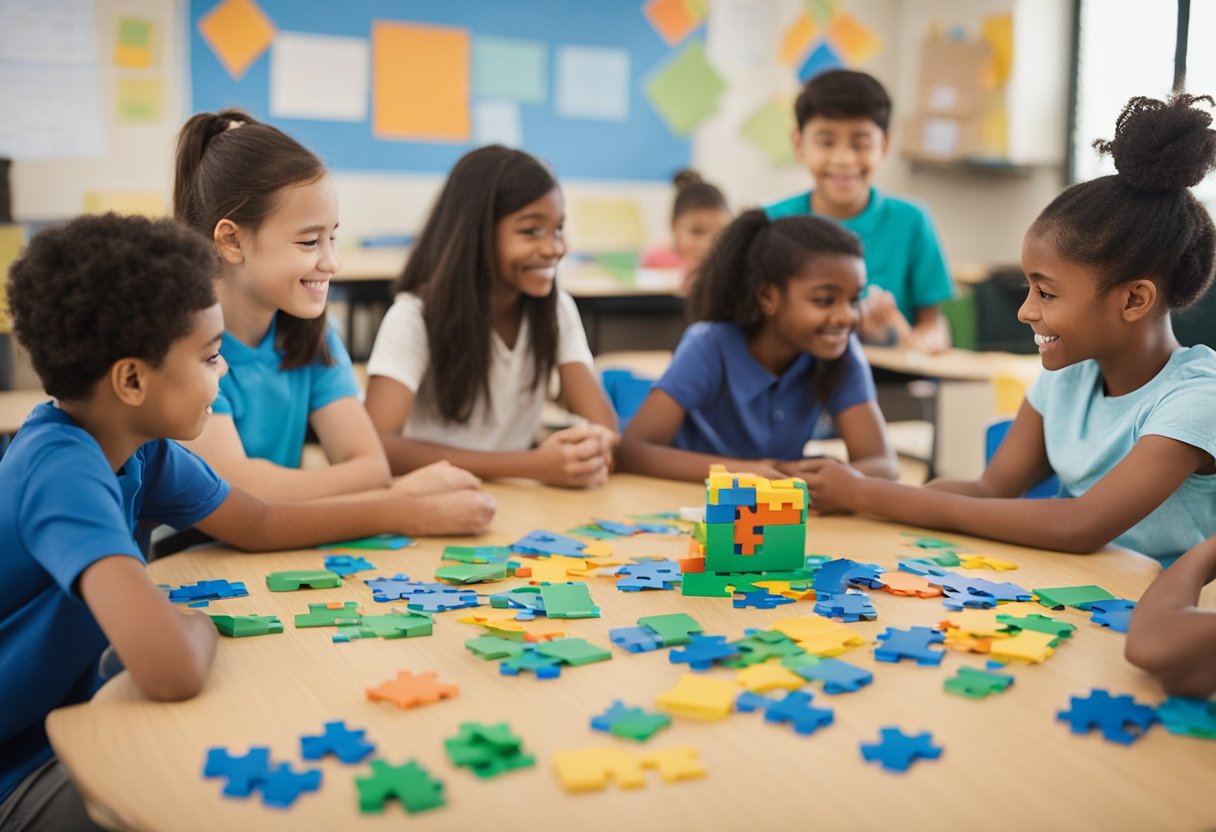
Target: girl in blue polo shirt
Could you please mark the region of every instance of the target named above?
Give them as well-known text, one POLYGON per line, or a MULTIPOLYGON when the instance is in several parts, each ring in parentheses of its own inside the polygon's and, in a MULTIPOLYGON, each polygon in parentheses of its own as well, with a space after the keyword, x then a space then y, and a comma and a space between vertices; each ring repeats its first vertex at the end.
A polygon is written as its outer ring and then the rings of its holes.
POLYGON ((335 186, 319 158, 284 133, 237 110, 193 115, 179 134, 173 203, 176 217, 214 242, 222 265, 217 287, 226 327, 221 350, 229 366, 206 429, 190 446, 223 477, 267 500, 307 500, 391 485, 417 496, 479 487, 476 477, 443 461, 392 482, 388 463, 375 430, 359 400, 350 358, 325 314, 329 283, 339 267, 335 241, 338 218, 335 186), (300 470, 306 428, 311 424, 331 464, 325 469, 300 470))
POLYGON ((1133 97, 1117 120, 1114 139, 1098 146, 1112 155, 1118 173, 1072 186, 1053 200, 1032 224, 1022 243, 1022 263, 1030 289, 1018 315, 1038 346, 1044 371, 1030 388, 1005 440, 980 478, 974 481, 935 481, 922 490, 858 477, 853 472, 826 463, 805 478, 818 508, 863 512, 898 521, 982 536, 1018 544, 1072 552, 1091 552, 1111 542, 1169 563, 1216 532, 1216 352, 1205 346, 1182 347, 1173 333, 1170 313, 1191 307, 1210 287, 1216 262, 1216 224, 1189 190, 1216 167, 1216 130, 1212 130, 1212 98, 1178 95, 1167 102, 1133 97), (1054 471, 1061 483, 1057 499, 1021 499, 1021 495, 1054 471))
POLYGON ((791 217, 770 221, 762 210, 743 213, 727 227, 704 263, 689 304, 697 322, 683 336, 670 366, 629 423, 618 453, 620 469, 656 476, 694 481, 704 479, 711 463, 772 477, 796 476, 805 464, 803 450, 822 414, 830 416, 847 448, 850 464, 866 474, 894 478, 898 472, 877 404, 869 367, 854 334, 858 321, 857 305, 866 280, 861 245, 856 235, 820 217, 791 217))

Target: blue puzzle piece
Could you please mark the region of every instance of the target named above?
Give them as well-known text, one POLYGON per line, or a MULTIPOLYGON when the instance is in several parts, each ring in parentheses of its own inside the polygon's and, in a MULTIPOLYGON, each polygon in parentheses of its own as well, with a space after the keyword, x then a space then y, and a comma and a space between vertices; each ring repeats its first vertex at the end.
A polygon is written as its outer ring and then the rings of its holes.
POLYGON ((1117 599, 1113 600, 1095 602, 1089 607, 1092 621, 1115 632, 1127 633, 1132 611, 1137 603, 1127 600, 1117 599))
POLYGON ((991 608, 1004 601, 1027 601, 1033 597, 1031 592, 1015 584, 1007 582, 996 582, 981 578, 953 573, 925 576, 930 584, 942 587, 944 591, 943 603, 948 609, 959 610, 965 607, 984 608, 991 608))
POLYGON ((756 507, 756 489, 752 487, 740 487, 736 486, 731 488, 722 488, 718 490, 717 505, 739 506, 746 507, 756 507))
POLYGON ((375 751, 375 745, 364 738, 366 731, 362 729, 348 729, 344 721, 332 721, 324 724, 324 733, 320 735, 301 737, 301 757, 306 760, 318 760, 329 754, 334 754, 342 763, 351 764, 360 762, 375 751))
POLYGON ((418 582, 411 581, 408 575, 399 573, 389 578, 379 578, 367 579, 363 582, 372 590, 375 601, 383 603, 402 599, 413 593, 418 582))
POLYGON ((931 649, 931 645, 944 642, 944 633, 929 627, 915 626, 905 630, 890 628, 877 636, 883 645, 875 647, 874 654, 875 659, 883 662, 896 663, 905 658, 915 659, 918 664, 924 666, 939 666, 945 651, 931 649))
POLYGON ((169 600, 174 603, 185 603, 192 607, 206 607, 210 601, 238 597, 248 596, 247 588, 243 582, 231 582, 222 579, 201 581, 195 584, 188 584, 169 589, 169 600))
POLYGON ((905 559, 899 561, 899 570, 926 577, 939 577, 954 574, 936 564, 924 559, 905 559))
POLYGON ((673 650, 669 653, 670 663, 686 663, 693 671, 702 671, 709 670, 715 662, 739 656, 741 652, 734 646, 726 643, 726 636, 708 636, 693 633, 689 642, 683 649, 673 650))
POLYGON ((851 590, 840 594, 818 593, 814 609, 815 613, 827 618, 838 619, 847 623, 851 623, 861 620, 874 620, 878 617, 876 611, 869 597, 863 593, 851 590))
POLYGON ((611 706, 603 713, 593 717, 590 722, 592 728, 598 731, 626 737, 643 742, 655 733, 671 724, 671 718, 665 714, 649 713, 640 708, 625 706, 622 700, 614 700, 611 706))
POLYGON ((738 509, 733 505, 723 504, 719 505, 707 504, 706 508, 705 523, 734 523, 738 518, 738 509))
POLYGON ((1216 740, 1216 702, 1199 699, 1176 697, 1168 697, 1157 709, 1158 715, 1166 729, 1172 733, 1188 736, 1216 740))
POLYGON ((269 747, 251 747, 246 755, 240 756, 231 755, 227 748, 215 747, 208 750, 203 773, 204 778, 227 778, 222 794, 233 797, 246 797, 270 775, 269 747))
POLYGON ((529 671, 535 674, 537 679, 544 679, 559 678, 561 671, 561 659, 539 653, 536 645, 531 644, 526 646, 523 652, 503 660, 499 665, 500 675, 517 676, 523 671, 529 671))
POLYGON ((295 773, 287 762, 275 767, 261 785, 264 805, 287 809, 304 791, 315 792, 321 787, 322 771, 316 768, 295 773))
POLYGON ((637 531, 644 533, 661 534, 682 534, 683 530, 679 527, 674 525, 648 522, 638 522, 634 524, 637 531))
POLYGON ((875 564, 864 564, 848 559, 840 558, 821 564, 815 573, 813 586, 817 593, 841 594, 849 586, 864 586, 876 589, 882 585, 881 574, 885 572, 884 568, 875 564))
POLYGON ((621 536, 631 536, 638 533, 639 529, 632 525, 615 521, 595 518, 593 522, 605 531, 621 536))
POLYGON ((572 557, 581 557, 586 544, 573 538, 542 530, 535 530, 509 546, 513 552, 541 556, 562 555, 572 557))
POLYGON ((1138 703, 1129 695, 1112 696, 1105 689, 1093 689, 1088 697, 1073 696, 1070 700, 1070 709, 1058 712, 1058 718, 1069 723, 1074 734, 1085 734, 1097 728, 1107 740, 1128 745, 1141 737, 1159 718, 1154 708, 1138 703), (1127 730, 1129 725, 1136 730, 1127 730))
POLYGON ((664 646, 661 639, 655 632, 648 628, 639 626, 616 628, 609 630, 610 642, 632 653, 638 653, 654 651, 664 646))
POLYGON ((407 600, 407 609, 420 612, 434 613, 479 606, 480 600, 476 592, 457 593, 437 592, 427 592, 410 595, 407 600))
POLYGON ((931 733, 927 732, 915 735, 904 734, 898 727, 885 727, 880 730, 880 741, 873 743, 862 743, 860 747, 863 758, 868 762, 878 762, 888 771, 906 772, 912 763, 918 759, 938 759, 944 748, 933 745, 931 733))
POLYGON ((638 591, 646 589, 661 590, 674 590, 674 584, 682 581, 682 575, 678 562, 667 560, 628 564, 617 571, 618 577, 617 588, 623 591, 638 591))
POLYGON ((813 698, 812 694, 802 691, 787 691, 782 699, 776 700, 750 692, 744 692, 736 699, 736 709, 742 712, 749 712, 764 708, 766 721, 776 723, 789 723, 793 725, 795 732, 801 735, 810 735, 821 727, 832 724, 834 717, 833 710, 814 707, 810 704, 813 698))
POLYGON ((833 695, 856 691, 874 681, 872 673, 845 661, 833 658, 824 658, 813 664, 794 665, 791 669, 808 681, 824 681, 824 694, 833 695))
POLYGON ((765 589, 761 589, 749 592, 735 593, 733 597, 733 607, 737 609, 745 608, 768 609, 773 609, 779 606, 795 603, 795 599, 771 593, 765 589))
POLYGON ((376 567, 361 556, 337 555, 331 555, 324 558, 324 568, 330 571, 343 576, 361 571, 374 570, 376 567))

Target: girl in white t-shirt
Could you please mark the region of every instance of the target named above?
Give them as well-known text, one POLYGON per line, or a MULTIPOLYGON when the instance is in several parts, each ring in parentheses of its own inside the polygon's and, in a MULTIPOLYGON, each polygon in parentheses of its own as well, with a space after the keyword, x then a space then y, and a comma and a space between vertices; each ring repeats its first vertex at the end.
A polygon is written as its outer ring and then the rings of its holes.
POLYGON ((562 193, 550 170, 530 154, 490 145, 467 154, 454 167, 408 261, 398 287, 400 292, 381 325, 368 365, 369 383, 365 405, 380 435, 394 474, 444 459, 484 477, 529 477, 551 484, 578 488, 604 483, 618 437, 615 413, 595 378, 584 331, 573 298, 555 287, 556 267, 566 250, 563 239, 564 205, 562 193), (566 406, 588 424, 557 432, 533 448, 551 373, 556 368, 566 406))

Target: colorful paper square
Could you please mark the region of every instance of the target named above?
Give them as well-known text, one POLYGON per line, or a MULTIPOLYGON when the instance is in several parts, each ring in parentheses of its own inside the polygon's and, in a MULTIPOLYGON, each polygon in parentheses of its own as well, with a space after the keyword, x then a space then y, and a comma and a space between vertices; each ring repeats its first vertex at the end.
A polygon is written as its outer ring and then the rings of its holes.
POLYGON ((547 48, 544 43, 517 39, 477 36, 472 41, 473 95, 477 98, 504 99, 527 103, 544 103, 548 97, 547 48))
POLYGON ((136 18, 121 17, 116 21, 117 29, 114 57, 115 66, 128 69, 144 69, 151 68, 153 61, 153 34, 154 24, 148 20, 136 18))
POLYGON ((783 36, 779 52, 779 56, 782 63, 789 66, 793 66, 800 63, 807 55, 818 31, 818 27, 806 11, 802 11, 793 23, 788 27, 783 36))
POLYGON ((827 30, 827 37, 850 64, 862 64, 873 57, 882 49, 882 40, 873 30, 863 24, 854 16, 846 12, 842 12, 834 18, 827 30))
POLYGON ((799 79, 804 83, 816 75, 828 70, 842 68, 844 64, 837 52, 826 42, 821 42, 810 54, 799 70, 799 79))
POLYGON ((199 20, 198 29, 202 37, 231 76, 239 81, 248 69, 270 46, 274 37, 275 29, 272 22, 254 0, 224 0, 199 20))
POLYGON ((675 46, 685 39, 704 19, 704 7, 692 4, 687 0, 649 0, 643 6, 642 11, 647 20, 668 46, 675 46))
POLYGON ((772 166, 790 164, 794 159, 791 136, 796 123, 792 111, 790 103, 786 101, 771 100, 749 116, 740 127, 741 136, 761 151, 772 166))
POLYGON ((163 79, 159 76, 150 78, 133 78, 121 77, 116 80, 115 115, 118 122, 130 124, 149 124, 159 122, 163 114, 163 79))
POLYGON ((562 117, 604 120, 626 120, 629 114, 630 57, 627 50, 579 46, 563 46, 557 51, 557 111, 562 117))
POLYGON ((653 73, 645 86, 646 94, 652 105, 675 135, 686 136, 698 125, 717 111, 720 99, 727 86, 708 61, 702 41, 693 40, 677 55, 653 73))
POLYGON ((470 35, 466 29, 411 24, 380 20, 372 23, 372 74, 373 134, 378 139, 448 142, 467 142, 471 137, 470 98, 470 35))

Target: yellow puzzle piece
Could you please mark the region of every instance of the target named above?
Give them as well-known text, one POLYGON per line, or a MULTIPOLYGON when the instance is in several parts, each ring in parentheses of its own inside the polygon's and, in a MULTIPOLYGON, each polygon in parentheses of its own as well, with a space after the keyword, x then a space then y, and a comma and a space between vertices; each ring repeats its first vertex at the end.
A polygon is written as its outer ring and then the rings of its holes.
POLYGON ((553 754, 552 761, 559 780, 564 788, 570 792, 601 790, 613 779, 620 788, 638 788, 644 786, 646 782, 640 758, 632 751, 611 747, 594 748, 558 751, 553 754))
POLYGON ((1009 571, 1018 569, 1017 564, 982 555, 959 553, 960 564, 963 568, 976 570, 985 569, 996 571, 1009 571))
POLYGON ((701 778, 707 776, 707 769, 701 764, 697 749, 687 746, 662 749, 643 754, 640 761, 643 767, 656 769, 664 782, 670 783, 682 780, 701 778))
POLYGON ((826 657, 838 656, 856 647, 865 646, 868 642, 849 627, 821 616, 812 615, 808 617, 784 619, 776 622, 769 628, 782 633, 797 643, 802 649, 811 654, 826 657))
POLYGON ((733 681, 713 678, 691 673, 682 675, 676 687, 658 696, 657 707, 672 714, 708 721, 723 719, 730 715, 733 709, 734 700, 739 691, 739 686, 733 681))
POLYGON ((736 681, 748 690, 757 693, 765 693, 774 689, 796 690, 804 686, 806 682, 802 677, 779 664, 767 662, 741 669, 736 675, 736 681))
POLYGON ((1010 638, 993 640, 990 655, 995 659, 1004 661, 1015 660, 1031 663, 1039 663, 1051 656, 1054 651, 1050 643, 1056 639, 1052 634, 1028 630, 1022 630, 1010 638))

